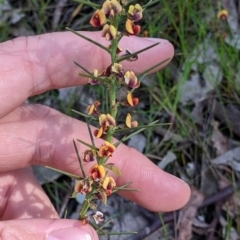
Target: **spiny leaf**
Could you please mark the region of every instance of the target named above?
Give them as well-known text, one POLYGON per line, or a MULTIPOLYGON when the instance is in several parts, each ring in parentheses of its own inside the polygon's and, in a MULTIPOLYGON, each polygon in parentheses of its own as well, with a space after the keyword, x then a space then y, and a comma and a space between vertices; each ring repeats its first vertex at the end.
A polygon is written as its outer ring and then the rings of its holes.
POLYGON ((84 141, 80 140, 82 139, 78 139, 76 140, 88 147, 95 150, 97 150, 99 149, 89 144, 84 141))
POLYGON ((85 114, 73 109, 70 110, 77 114, 86 118, 88 118, 92 119, 96 121, 97 119, 89 115, 85 114))
POLYGON ((85 36, 80 33, 73 30, 67 27, 66 28, 66 29, 72 32, 78 36, 88 41, 101 48, 109 53, 111 53, 109 49, 108 48, 93 40, 92 39, 85 36))
POLYGON ((149 7, 161 1, 159 0, 150 0, 148 3, 142 6, 143 10, 144 10, 149 7))
POLYGON ((81 179, 79 176, 66 172, 52 167, 46 166, 45 167, 58 172, 70 177, 71 178, 78 180, 81 179))
MULTIPOLYGON (((137 234, 137 232, 109 232, 111 233, 106 233, 106 235, 122 235, 133 234, 137 234)), ((98 233, 100 235, 104 235, 102 233, 98 233)))
POLYGON ((160 43, 155 43, 147 47, 133 53, 127 54, 122 55, 117 61, 118 63, 124 60, 126 60, 137 55, 138 54, 148 50, 149 49, 150 49, 158 45, 160 43))
POLYGON ((171 125, 169 124, 171 123, 158 123, 160 124, 146 125, 140 125, 136 127, 128 128, 116 129, 115 132, 116 133, 127 131, 131 130, 135 130, 145 128, 145 129, 154 127, 159 126, 171 125))
POLYGON ((93 9, 97 9, 101 7, 101 5, 93 3, 93 2, 81 0, 72 0, 75 2, 84 4, 89 6, 93 8, 93 9))
MULTIPOLYGON (((132 137, 133 136, 145 130, 146 128, 146 126, 134 132, 133 133, 128 135, 128 136, 123 137, 121 140, 114 144, 117 148, 122 142, 126 141, 132 137)), ((157 123, 159 120, 157 120, 153 122, 147 125, 147 126, 151 126, 157 123)))
POLYGON ((74 147, 76 152, 77 156, 80 166, 82 172, 82 176, 85 178, 86 177, 83 167, 81 159, 76 145, 75 140, 73 140, 74 147))
MULTIPOLYGON (((151 67, 145 70, 139 74, 138 75, 137 77, 141 79, 146 76, 147 73, 160 66, 164 63, 170 60, 170 58, 168 58, 151 67)), ((141 81, 140 79, 139 81, 141 81)))
POLYGON ((91 75, 93 74, 84 67, 78 63, 74 61, 73 60, 74 64, 75 64, 80 68, 90 75, 91 75))

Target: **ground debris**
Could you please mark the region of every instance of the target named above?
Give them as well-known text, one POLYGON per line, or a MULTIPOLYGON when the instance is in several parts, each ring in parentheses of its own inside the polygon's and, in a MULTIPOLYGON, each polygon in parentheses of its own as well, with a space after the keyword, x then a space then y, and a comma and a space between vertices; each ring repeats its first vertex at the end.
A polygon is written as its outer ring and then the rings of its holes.
POLYGON ((179 232, 178 237, 176 240, 187 240, 191 239, 192 233, 192 226, 194 219, 195 219, 198 207, 201 205, 204 199, 204 197, 197 189, 192 187, 191 192, 191 196, 189 201, 186 206, 181 209, 179 213, 178 223, 177 224, 177 228, 179 232))

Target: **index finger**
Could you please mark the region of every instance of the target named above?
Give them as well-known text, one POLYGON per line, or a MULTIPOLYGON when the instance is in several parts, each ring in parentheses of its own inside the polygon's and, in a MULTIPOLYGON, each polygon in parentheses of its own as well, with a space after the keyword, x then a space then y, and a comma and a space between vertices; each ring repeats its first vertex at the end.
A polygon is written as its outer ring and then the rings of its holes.
MULTIPOLYGON (((104 50, 69 32, 62 33, 53 33, 30 37, 22 37, 0 44, 0 118, 4 116, 20 105, 30 96, 34 95, 53 89, 85 84, 88 80, 77 75, 77 73, 82 72, 72 61, 76 61, 92 72, 95 67, 100 71, 107 68, 110 63, 110 57, 104 50)), ((123 62, 124 68, 138 73, 162 61, 172 57, 174 52, 172 45, 168 41, 160 39, 153 40, 160 43, 155 47, 140 54, 138 61, 132 62, 123 62)), ((151 39, 134 37, 125 37, 121 40, 120 45, 124 52, 127 49, 133 52, 151 45, 154 43, 151 39)), ((107 47, 110 43, 100 36, 100 32, 83 32, 83 34, 107 47)), ((166 66, 165 62, 161 67, 166 66)))

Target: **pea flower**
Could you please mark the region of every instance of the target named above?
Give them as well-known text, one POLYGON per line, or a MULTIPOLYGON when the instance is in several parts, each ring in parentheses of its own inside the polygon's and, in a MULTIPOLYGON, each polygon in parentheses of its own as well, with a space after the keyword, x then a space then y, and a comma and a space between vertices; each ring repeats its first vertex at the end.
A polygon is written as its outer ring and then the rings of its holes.
POLYGON ((129 19, 128 18, 125 24, 125 27, 128 34, 132 35, 136 35, 140 33, 141 28, 140 25, 135 25, 134 22, 129 19))
POLYGON ((137 105, 139 101, 139 99, 138 98, 134 98, 131 92, 128 91, 127 96, 127 105, 132 106, 132 107, 137 105))
POLYGON ((106 16, 102 11, 98 9, 98 11, 97 9, 91 18, 89 22, 91 26, 92 25, 94 27, 98 27, 104 25, 106 22, 106 16))
POLYGON ((124 76, 125 84, 129 87, 135 89, 139 87, 140 85, 140 83, 137 78, 134 72, 132 71, 127 71, 124 76))
POLYGON ((228 11, 225 9, 221 10, 217 13, 217 18, 219 19, 226 20, 228 16, 228 11))
POLYGON ((135 22, 136 22, 142 19, 142 15, 143 11, 142 6, 141 8, 140 4, 136 4, 134 5, 130 5, 128 11, 129 16, 128 16, 130 20, 134 21, 135 22))
POLYGON ((99 101, 95 101, 95 102, 87 107, 87 114, 90 115, 98 115, 99 113, 98 109, 97 108, 101 103, 99 101))
POLYGON ((116 148, 114 145, 106 141, 105 142, 99 149, 98 154, 99 157, 108 157, 112 156, 112 155, 116 148))
POLYGON ((114 14, 120 13, 122 11, 122 7, 120 3, 116 0, 107 0, 103 3, 102 8, 102 12, 108 16, 113 17, 116 15, 114 14))
POLYGON ((132 118, 130 114, 128 112, 125 122, 126 126, 129 128, 137 127, 138 126, 138 122, 136 121, 132 121, 132 118))
POLYGON ((96 164, 94 165, 90 168, 90 174, 93 180, 104 178, 106 173, 105 170, 105 168, 101 165, 96 164))
MULTIPOLYGON (((95 85, 99 84, 99 80, 98 80, 94 78, 89 78, 88 83, 91 85, 95 85)), ((98 77, 102 75, 102 73, 99 74, 98 70, 96 69, 93 70, 93 75, 94 77, 98 77)))
POLYGON ((115 181, 111 176, 107 176, 104 180, 102 186, 105 190, 107 196, 110 196, 111 195, 113 190, 116 186, 116 182, 115 181))
POLYGON ((105 24, 102 30, 102 37, 103 37, 108 41, 109 41, 116 38, 117 34, 117 30, 116 29, 113 25, 105 24))
POLYGON ((86 194, 92 191, 92 185, 93 181, 91 179, 87 178, 87 179, 80 180, 76 182, 74 189, 75 192, 77 193, 86 194))
POLYGON ((114 63, 114 64, 111 68, 112 73, 116 73, 114 74, 119 78, 123 78, 124 74, 123 67, 122 65, 118 63, 114 63))
POLYGON ((101 114, 99 117, 99 123, 101 127, 105 130, 106 129, 110 126, 115 126, 116 124, 116 122, 114 118, 109 114, 101 114))
POLYGON ((83 154, 83 159, 81 159, 85 162, 91 162, 95 160, 95 155, 92 149, 87 149, 89 150, 85 150, 83 154))
POLYGON ((98 128, 100 129, 95 129, 93 132, 94 136, 97 138, 101 138, 103 136, 104 132, 103 127, 98 128))
POLYGON ((104 214, 102 212, 98 211, 96 213, 92 215, 94 220, 95 220, 95 223, 98 224, 101 222, 104 222, 105 218, 104 214))

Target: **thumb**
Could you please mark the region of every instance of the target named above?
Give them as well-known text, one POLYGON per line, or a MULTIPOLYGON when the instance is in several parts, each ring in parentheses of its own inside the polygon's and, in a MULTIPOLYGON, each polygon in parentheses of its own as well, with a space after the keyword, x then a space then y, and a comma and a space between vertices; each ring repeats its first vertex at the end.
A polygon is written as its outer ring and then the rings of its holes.
POLYGON ((98 240, 98 236, 92 227, 88 225, 84 226, 79 221, 62 219, 63 220, 53 219, 23 219, 19 220, 0 221, 0 240, 30 240, 34 239, 49 240, 98 240))

